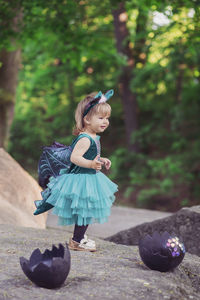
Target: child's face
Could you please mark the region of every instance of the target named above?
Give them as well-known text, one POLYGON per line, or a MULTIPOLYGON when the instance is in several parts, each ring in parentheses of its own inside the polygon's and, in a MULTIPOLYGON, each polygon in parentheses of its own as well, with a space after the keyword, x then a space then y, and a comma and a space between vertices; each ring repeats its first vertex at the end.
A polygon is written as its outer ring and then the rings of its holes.
POLYGON ((109 119, 110 115, 106 115, 96 114, 97 115, 93 115, 87 122, 88 128, 89 129, 94 133, 97 133, 104 132, 107 128, 109 125, 109 119))

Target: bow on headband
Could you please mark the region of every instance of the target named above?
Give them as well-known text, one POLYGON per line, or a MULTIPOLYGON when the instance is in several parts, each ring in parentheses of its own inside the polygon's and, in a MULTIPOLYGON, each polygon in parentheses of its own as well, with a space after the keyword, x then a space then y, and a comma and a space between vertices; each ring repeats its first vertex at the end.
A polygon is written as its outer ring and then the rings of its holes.
POLYGON ((88 112, 89 112, 91 108, 95 106, 95 105, 100 103, 104 103, 110 99, 113 95, 114 94, 114 90, 112 89, 108 91, 104 94, 100 91, 86 106, 83 114, 83 117, 85 117, 88 112))

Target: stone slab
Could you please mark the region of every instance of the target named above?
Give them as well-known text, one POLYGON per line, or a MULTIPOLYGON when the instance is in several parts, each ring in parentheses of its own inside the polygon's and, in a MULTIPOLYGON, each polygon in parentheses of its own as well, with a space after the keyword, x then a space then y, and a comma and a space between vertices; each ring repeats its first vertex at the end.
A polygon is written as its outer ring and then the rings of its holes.
POLYGON ((78 252, 71 251, 71 270, 67 279, 62 287, 58 289, 52 290, 37 287, 27 279, 21 269, 19 262, 19 257, 22 256, 28 258, 34 249, 39 247, 42 252, 47 248, 51 249, 52 244, 64 243, 68 239, 70 234, 64 231, 53 229, 44 229, 26 228, 8 225, 0 225, 0 299, 3 300, 31 300, 37 299, 44 300, 64 300, 62 299, 85 300, 91 299, 100 300, 145 300, 161 300, 165 299, 174 300, 189 300, 187 299, 199 300, 200 286, 200 257, 186 253, 185 257, 181 264, 173 272, 162 273, 150 270, 141 262, 137 247, 133 246, 118 245, 101 239, 96 239, 98 250, 96 253, 78 252))
POLYGON ((137 245, 140 238, 141 238, 147 234, 151 234, 155 231, 162 232, 167 231, 170 233, 174 233, 180 238, 181 238, 186 248, 186 251, 190 252, 191 254, 195 254, 200 256, 200 206, 195 206, 191 207, 187 207, 183 208, 176 213, 170 216, 150 222, 145 223, 129 229, 120 232, 106 239, 116 243, 128 245, 137 245))
POLYGON ((34 227, 39 228, 45 228, 47 215, 46 213, 40 215, 36 219, 33 214, 35 209, 34 200, 41 199, 41 189, 35 179, 31 176, 20 166, 18 162, 13 159, 3 148, 0 148, 0 224, 12 224, 20 226, 34 227))

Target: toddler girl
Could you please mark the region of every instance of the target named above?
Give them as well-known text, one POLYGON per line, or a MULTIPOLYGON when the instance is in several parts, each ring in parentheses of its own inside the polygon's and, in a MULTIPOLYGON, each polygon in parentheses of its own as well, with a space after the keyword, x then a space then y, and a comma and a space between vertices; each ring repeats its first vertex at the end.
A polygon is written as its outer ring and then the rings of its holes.
POLYGON ((96 133, 102 133, 109 127, 109 119, 111 112, 111 106, 106 102, 113 94, 113 90, 109 90, 104 96, 100 91, 97 95, 90 94, 78 104, 75 114, 75 119, 76 123, 74 133, 77 136, 72 143, 72 151, 70 159, 72 163, 70 170, 61 169, 60 174, 57 178, 52 177, 48 185, 50 189, 51 193, 47 195, 46 202, 53 206, 53 213, 58 215, 59 225, 68 225, 75 224, 73 236, 69 242, 69 249, 81 251, 96 251, 96 246, 94 241, 88 239, 85 233, 89 224, 96 222, 101 223, 106 222, 109 215, 111 206, 115 199, 114 194, 117 190, 117 185, 101 172, 102 167, 109 169, 111 165, 111 161, 107 158, 101 157, 100 136, 96 133))

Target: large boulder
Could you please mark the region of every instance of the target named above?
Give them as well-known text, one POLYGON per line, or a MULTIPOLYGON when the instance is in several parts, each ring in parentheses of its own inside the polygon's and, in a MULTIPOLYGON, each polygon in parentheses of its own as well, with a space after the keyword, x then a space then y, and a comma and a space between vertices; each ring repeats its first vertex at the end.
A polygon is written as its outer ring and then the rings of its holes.
POLYGON ((105 239, 119 244, 130 245, 138 245, 139 239, 147 234, 151 234, 155 231, 162 232, 167 231, 170 233, 175 233, 178 237, 182 239, 184 244, 186 248, 186 251, 196 255, 200 256, 200 206, 194 206, 190 208, 183 208, 176 213, 168 217, 163 218, 152 222, 148 222, 129 229, 120 232, 110 237, 105 239))
POLYGON ((0 299, 8 300, 12 299, 16 300, 27 299, 56 300, 71 299, 84 300, 88 299, 103 300, 184 300, 200 300, 200 257, 186 253, 182 262, 175 270, 164 273, 148 269, 142 262, 138 252, 138 247, 133 246, 117 245, 100 239, 96 239, 97 249, 97 253, 92 253, 77 251, 71 251, 71 259, 72 263, 70 272, 63 286, 59 289, 50 290, 36 287, 24 274, 20 267, 19 258, 22 256, 28 259, 35 248, 39 248, 43 253, 46 248, 51 249, 53 244, 65 243, 70 238, 71 234, 64 231, 53 229, 48 229, 44 230, 32 228, 19 227, 10 225, 0 225, 0 251, 1 255, 0 264, 0 299))
POLYGON ((34 200, 41 199, 41 189, 35 180, 13 159, 4 149, 0 148, 0 224, 13 224, 28 227, 32 227, 45 228, 47 215, 43 214, 37 217, 33 215, 35 209, 34 200))

